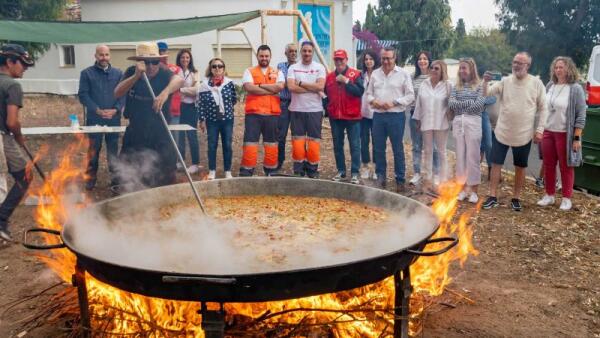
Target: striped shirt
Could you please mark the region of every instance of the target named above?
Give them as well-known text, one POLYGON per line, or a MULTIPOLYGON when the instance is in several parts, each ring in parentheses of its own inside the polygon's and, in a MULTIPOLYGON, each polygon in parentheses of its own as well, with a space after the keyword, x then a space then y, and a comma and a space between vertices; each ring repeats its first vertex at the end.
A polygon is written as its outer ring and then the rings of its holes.
POLYGON ((481 116, 481 114, 484 110, 485 98, 483 95, 483 89, 481 85, 479 85, 474 89, 469 84, 460 89, 454 86, 451 93, 449 101, 449 108, 453 111, 455 115, 459 115, 463 114, 470 115, 476 115, 481 116))
MULTIPOLYGON (((412 82, 414 91, 415 99, 416 97, 417 99, 420 86, 424 80, 428 79, 430 75, 426 75, 422 74, 416 77, 413 74, 412 78, 412 82)), ((414 108, 416 104, 416 100, 411 104, 411 108, 415 109, 414 108)))

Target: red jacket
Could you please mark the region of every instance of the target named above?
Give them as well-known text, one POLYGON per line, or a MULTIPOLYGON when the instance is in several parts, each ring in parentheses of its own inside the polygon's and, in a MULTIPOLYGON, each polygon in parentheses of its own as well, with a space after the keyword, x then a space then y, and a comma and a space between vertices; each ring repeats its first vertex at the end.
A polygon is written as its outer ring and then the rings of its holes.
POLYGON ((336 81, 337 75, 335 71, 331 72, 326 78, 325 91, 328 99, 327 110, 331 119, 352 120, 358 120, 362 119, 361 108, 361 99, 364 88, 362 84, 361 71, 348 67, 343 75, 349 79, 348 84, 341 84, 336 81), (350 94, 348 86, 352 86, 352 91, 359 95, 358 96, 350 94))
MULTIPOLYGON (((180 116, 181 112, 180 108, 181 104, 181 95, 179 91, 175 91, 171 96, 171 105, 169 110, 171 115, 172 116, 177 117, 175 116, 180 116)), ((167 64, 168 69, 174 74, 177 75, 181 74, 182 71, 180 67, 174 64, 167 64)), ((157 96, 160 93, 156 93, 157 96)))

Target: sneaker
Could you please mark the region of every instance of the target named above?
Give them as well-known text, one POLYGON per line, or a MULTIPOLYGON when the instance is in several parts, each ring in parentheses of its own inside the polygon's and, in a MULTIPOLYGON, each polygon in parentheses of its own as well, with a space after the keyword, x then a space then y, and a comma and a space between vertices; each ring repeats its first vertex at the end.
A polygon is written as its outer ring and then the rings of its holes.
POLYGON ((350 183, 355 184, 360 184, 359 175, 357 174, 352 174, 350 183))
POLYGON ((377 174, 373 172, 372 177, 371 175, 372 180, 378 181, 376 180, 378 180, 378 176, 377 174))
POLYGON ((214 180, 216 177, 216 171, 214 170, 209 170, 209 173, 207 177, 208 180, 214 180))
POLYGON ((485 209, 490 209, 498 206, 499 204, 497 198, 492 196, 488 196, 486 200, 483 204, 482 207, 485 209))
POLYGON ((370 174, 370 170, 368 166, 369 165, 363 165, 361 169, 361 178, 364 179, 368 179, 370 174))
POLYGON ((6 229, 2 227, 1 229, 0 227, 0 238, 8 242, 12 242, 13 240, 13 239, 9 231, 6 229))
POLYGON ((313 171, 309 172, 307 170, 306 175, 307 177, 313 179, 318 179, 319 177, 319 172, 317 171, 311 172, 313 171))
POLYGON ((181 163, 177 162, 176 165, 177 172, 178 171, 183 171, 184 167, 181 163))
POLYGON ((560 191, 562 188, 562 186, 561 181, 557 180, 556 183, 556 191, 560 191))
POLYGON ((396 193, 401 194, 406 192, 406 187, 404 183, 398 183, 397 181, 396 186, 396 193))
POLYGON ((572 204, 571 199, 567 198, 562 198, 561 204, 559 208, 560 210, 567 211, 571 209, 572 208, 572 204))
POLYGON ((511 208, 515 211, 520 211, 522 210, 522 206, 520 200, 518 199, 514 198, 512 199, 511 200, 511 208))
POLYGON ((420 173, 415 173, 409 182, 409 183, 413 185, 417 185, 421 180, 421 176, 420 173))
POLYGON ((461 191, 458 195, 457 200, 460 201, 464 201, 467 197, 467 193, 465 191, 461 191))
POLYGON ((231 171, 225 171, 225 177, 226 179, 230 179, 233 178, 231 171))
POLYGON ((196 164, 192 165, 187 169, 187 170, 189 174, 194 175, 192 174, 197 174, 199 172, 199 168, 198 165, 194 165, 196 164))
POLYGON ((535 183, 536 187, 540 188, 541 189, 545 188, 544 187, 544 181, 542 177, 539 177, 535 179, 535 183))
POLYGON ((544 207, 546 206, 553 205, 555 202, 555 198, 556 197, 545 194, 542 199, 537 202, 537 205, 540 206, 544 207))
POLYGON ((341 172, 339 172, 331 179, 336 182, 342 181, 341 180, 346 178, 346 174, 341 172))
POLYGON ((471 192, 468 199, 468 202, 475 204, 478 203, 479 199, 477 194, 475 192, 471 192))

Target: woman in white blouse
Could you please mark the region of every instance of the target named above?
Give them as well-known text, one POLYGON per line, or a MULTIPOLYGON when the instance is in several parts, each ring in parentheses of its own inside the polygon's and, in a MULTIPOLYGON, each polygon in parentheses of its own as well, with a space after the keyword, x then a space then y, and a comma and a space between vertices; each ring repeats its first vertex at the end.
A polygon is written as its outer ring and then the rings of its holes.
POLYGON ((447 176, 446 147, 449 129, 448 114, 448 101, 451 91, 451 85, 448 81, 447 66, 442 60, 436 60, 431 63, 429 74, 429 78, 423 81, 420 87, 416 101, 415 110, 412 118, 417 122, 417 128, 421 130, 423 141, 423 148, 425 179, 427 184, 431 184, 432 179, 433 147, 434 141, 439 154, 440 174, 440 182, 445 181, 447 176))

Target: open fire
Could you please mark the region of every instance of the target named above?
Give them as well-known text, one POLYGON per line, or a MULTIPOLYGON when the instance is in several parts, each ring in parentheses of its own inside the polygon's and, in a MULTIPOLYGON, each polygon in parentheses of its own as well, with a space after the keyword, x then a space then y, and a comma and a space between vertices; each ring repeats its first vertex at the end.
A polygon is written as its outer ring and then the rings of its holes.
MULTIPOLYGON (((392 277, 378 283, 344 292, 276 302, 226 304, 228 333, 234 336, 303 335, 309 333, 327 332, 336 337, 379 337, 393 334, 394 320, 394 279, 392 277)), ((93 331, 104 334, 136 334, 142 336, 186 336, 203 337, 198 303, 167 300, 147 297, 123 291, 99 281, 87 274, 86 279, 93 331)), ((420 329, 418 319, 424 310, 423 297, 440 296, 450 282, 449 271, 451 263, 458 261, 462 265, 470 255, 478 254, 472 243, 473 231, 468 222, 475 210, 464 213, 455 220, 458 207, 456 198, 461 188, 457 183, 447 183, 440 188, 440 196, 432 205, 433 210, 440 220, 440 228, 433 237, 455 236, 459 238, 459 246, 440 256, 422 257, 410 266, 412 284, 414 291, 411 301, 411 334, 417 334, 420 329)), ((43 185, 31 194, 50 202, 39 206, 34 217, 40 226, 48 229, 61 230, 61 225, 74 208, 84 208, 85 204, 75 204, 68 200, 74 182, 82 182, 86 164, 83 160, 79 163, 74 160, 76 154, 84 152, 87 147, 86 138, 81 137, 61 154, 59 166, 49 175, 43 185)), ((64 248, 39 257, 65 282, 70 284, 76 262, 76 256, 64 248)), ((427 251, 442 249, 444 243, 434 243, 427 246, 427 251)), ((44 235, 45 244, 57 244, 57 238, 44 235)))

